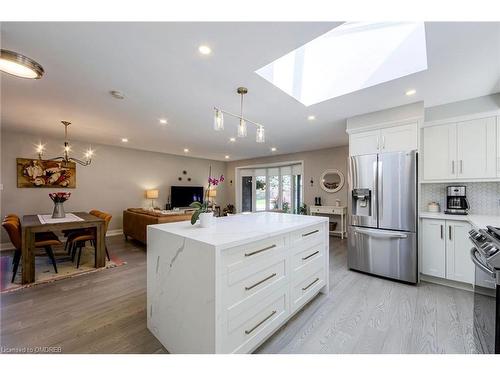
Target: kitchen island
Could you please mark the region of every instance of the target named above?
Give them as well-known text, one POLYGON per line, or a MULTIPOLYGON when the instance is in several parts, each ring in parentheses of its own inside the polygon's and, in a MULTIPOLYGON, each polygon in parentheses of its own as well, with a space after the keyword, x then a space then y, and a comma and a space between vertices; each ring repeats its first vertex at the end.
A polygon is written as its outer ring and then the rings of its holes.
POLYGON ((328 218, 264 212, 217 218, 214 227, 204 228, 185 222, 162 224, 148 226, 147 239, 147 322, 148 328, 170 353, 250 353, 278 329, 305 304, 320 292, 328 294, 329 267, 328 218))

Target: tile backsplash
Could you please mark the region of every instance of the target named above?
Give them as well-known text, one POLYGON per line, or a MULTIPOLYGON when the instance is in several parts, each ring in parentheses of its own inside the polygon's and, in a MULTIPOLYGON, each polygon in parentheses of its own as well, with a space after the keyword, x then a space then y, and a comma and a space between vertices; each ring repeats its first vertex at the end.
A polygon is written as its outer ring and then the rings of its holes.
MULTIPOLYGON (((466 193, 470 206, 470 214, 489 215, 496 215, 500 216, 500 182, 471 182, 469 183, 456 183, 456 185, 462 185, 466 186, 466 193)), ((428 203, 433 201, 439 203, 442 211, 446 210, 446 187, 455 184, 451 183, 443 183, 429 184, 421 184, 420 198, 420 211, 427 211, 427 207, 428 203)))

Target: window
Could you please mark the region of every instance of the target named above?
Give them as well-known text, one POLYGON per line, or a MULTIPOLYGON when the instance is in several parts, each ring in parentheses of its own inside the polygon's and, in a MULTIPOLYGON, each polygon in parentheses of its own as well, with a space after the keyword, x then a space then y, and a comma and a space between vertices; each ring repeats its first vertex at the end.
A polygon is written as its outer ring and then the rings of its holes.
POLYGON ((298 214, 303 203, 302 168, 302 164, 294 164, 260 168, 246 168, 239 171, 239 180, 241 185, 239 197, 238 208, 241 212, 276 211, 298 214))

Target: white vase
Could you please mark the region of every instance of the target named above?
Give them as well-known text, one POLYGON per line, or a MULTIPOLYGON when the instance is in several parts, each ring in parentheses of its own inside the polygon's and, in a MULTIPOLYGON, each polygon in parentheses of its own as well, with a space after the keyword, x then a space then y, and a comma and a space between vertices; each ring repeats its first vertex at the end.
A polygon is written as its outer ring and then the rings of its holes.
POLYGON ((212 226, 214 221, 214 217, 212 212, 208 212, 210 213, 200 213, 199 217, 200 221, 200 227, 205 228, 211 227, 212 226))

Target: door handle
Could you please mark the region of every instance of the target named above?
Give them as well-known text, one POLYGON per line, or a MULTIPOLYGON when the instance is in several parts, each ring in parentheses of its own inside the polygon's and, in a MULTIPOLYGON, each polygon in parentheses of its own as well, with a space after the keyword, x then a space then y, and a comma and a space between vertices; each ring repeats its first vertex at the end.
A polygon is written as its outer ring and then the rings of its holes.
POLYGON ((451 165, 451 173, 454 174, 455 174, 455 162, 456 161, 452 160, 451 165))
POLYGON ((450 224, 449 229, 449 239, 451 242, 452 238, 452 229, 450 224))
POLYGON ((443 225, 440 225, 440 236, 442 240, 443 238, 443 225))
POLYGON ((319 278, 316 278, 316 279, 306 286, 301 289, 304 291, 306 291, 308 289, 317 282, 319 281, 319 278))
POLYGON ((318 251, 316 251, 309 255, 305 257, 302 257, 302 260, 306 260, 310 258, 319 253, 319 249, 318 251))
POLYGON ((244 253, 245 257, 251 256, 259 253, 265 251, 269 250, 276 247, 278 245, 274 244, 272 245, 259 250, 254 251, 249 253, 244 253))
POLYGON ((257 324, 252 328, 248 330, 245 330, 245 334, 250 334, 256 329, 269 319, 276 314, 277 311, 275 310, 273 310, 270 314, 257 324))
POLYGON ((302 237, 305 237, 319 232, 319 230, 315 230, 307 233, 302 234, 302 237))
POLYGON ((404 239, 408 238, 408 235, 403 233, 393 232, 385 232, 378 230, 363 229, 359 228, 354 228, 354 232, 380 238, 400 238, 404 239))
POLYGON ((478 259, 477 260, 476 252, 477 252, 475 248, 472 248, 470 252, 472 262, 484 272, 490 276, 491 278, 495 278, 495 273, 493 272, 478 259))
POLYGON ((385 136, 382 136, 382 149, 385 149, 385 136))
POLYGON ((278 274, 274 273, 269 276, 263 279, 248 287, 245 287, 246 292, 247 291, 250 290, 263 283, 271 279, 277 275, 278 274))
POLYGON ((463 174, 463 160, 460 160, 460 174, 463 174))

